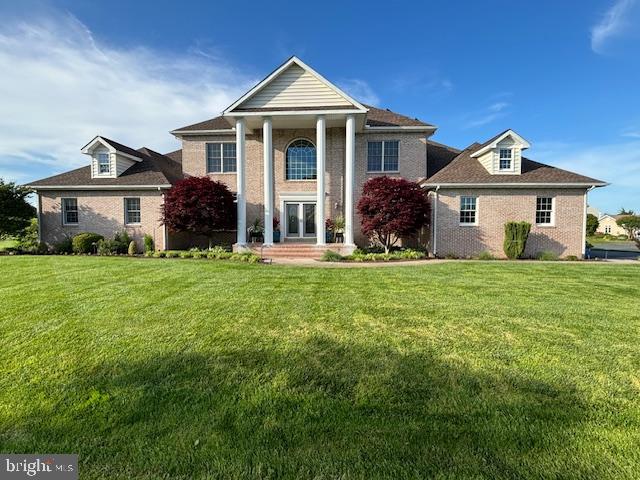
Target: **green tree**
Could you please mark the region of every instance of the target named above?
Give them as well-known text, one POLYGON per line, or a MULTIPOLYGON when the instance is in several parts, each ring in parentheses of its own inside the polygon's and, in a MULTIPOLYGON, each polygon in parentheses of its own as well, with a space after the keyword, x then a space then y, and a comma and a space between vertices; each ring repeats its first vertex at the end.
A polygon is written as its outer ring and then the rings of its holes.
POLYGON ((599 223, 598 218, 594 215, 589 213, 588 215, 587 213, 586 226, 586 231, 587 235, 591 236, 594 235, 599 225, 599 223))
POLYGON ((619 210, 618 215, 622 215, 631 216, 635 215, 635 212, 632 210, 631 209, 627 210, 623 207, 619 210))
POLYGON ((36 209, 27 202, 26 198, 32 191, 25 187, 19 186, 14 183, 5 183, 3 179, 0 179, 0 235, 7 235, 12 236, 19 235, 25 228, 29 226, 31 219, 35 217, 36 213, 36 209))
POLYGON ((506 256, 510 259, 518 259, 523 255, 528 237, 531 228, 531 224, 523 221, 524 222, 507 222, 505 225, 505 235, 503 247, 506 256))
POLYGON ((629 239, 634 239, 636 232, 640 231, 640 216, 632 215, 628 215, 617 219, 616 223, 626 231, 629 239))

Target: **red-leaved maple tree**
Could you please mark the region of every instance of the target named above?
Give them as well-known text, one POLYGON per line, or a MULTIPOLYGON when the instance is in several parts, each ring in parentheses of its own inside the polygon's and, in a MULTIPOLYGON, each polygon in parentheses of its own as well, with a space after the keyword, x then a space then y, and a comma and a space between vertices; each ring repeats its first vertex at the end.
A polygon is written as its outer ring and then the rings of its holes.
POLYGON ((429 206, 425 193, 417 183, 400 178, 394 178, 384 176, 369 179, 364 185, 362 195, 356 207, 361 218, 361 224, 362 232, 372 240, 382 245, 387 253, 401 238, 413 235, 428 222, 429 206))
POLYGON ((214 232, 227 229, 235 228, 236 222, 237 209, 232 192, 222 182, 214 181, 207 177, 190 177, 176 183, 166 194, 164 203, 162 207, 162 221, 171 231, 186 232, 207 236, 210 240, 214 232))

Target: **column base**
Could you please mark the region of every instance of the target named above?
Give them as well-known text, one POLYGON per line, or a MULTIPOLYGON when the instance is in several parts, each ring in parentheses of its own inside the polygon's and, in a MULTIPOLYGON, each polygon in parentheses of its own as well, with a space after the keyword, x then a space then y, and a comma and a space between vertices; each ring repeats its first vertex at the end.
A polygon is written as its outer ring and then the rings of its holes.
POLYGON ((245 252, 250 251, 250 248, 244 243, 234 243, 232 247, 233 252, 245 252))
POLYGON ((349 255, 353 253, 357 248, 358 247, 354 244, 342 244, 341 249, 343 255, 349 255))

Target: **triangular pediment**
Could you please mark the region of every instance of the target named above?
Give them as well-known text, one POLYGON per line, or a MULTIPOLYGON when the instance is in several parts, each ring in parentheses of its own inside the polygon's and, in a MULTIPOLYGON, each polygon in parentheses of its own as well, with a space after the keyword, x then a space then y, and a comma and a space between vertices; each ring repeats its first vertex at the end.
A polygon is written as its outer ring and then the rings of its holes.
POLYGON ((297 58, 292 57, 227 109, 225 113, 248 111, 282 111, 300 109, 324 109, 328 108, 343 109, 351 109, 363 111, 367 109, 320 75, 297 58))

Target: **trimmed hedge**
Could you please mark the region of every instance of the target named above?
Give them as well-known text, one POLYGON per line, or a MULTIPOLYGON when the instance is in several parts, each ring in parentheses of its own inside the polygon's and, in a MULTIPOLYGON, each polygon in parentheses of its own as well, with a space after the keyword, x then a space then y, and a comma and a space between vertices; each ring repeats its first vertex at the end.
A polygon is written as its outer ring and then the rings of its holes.
POLYGON ((73 252, 79 254, 83 254, 94 253, 95 249, 95 245, 97 245, 101 240, 105 240, 103 236, 95 233, 83 232, 73 237, 72 242, 72 246, 73 252))

